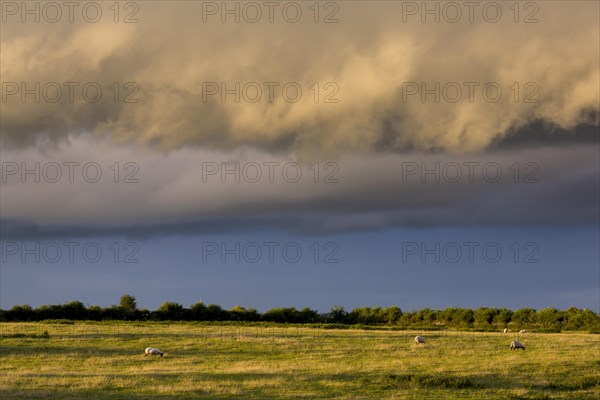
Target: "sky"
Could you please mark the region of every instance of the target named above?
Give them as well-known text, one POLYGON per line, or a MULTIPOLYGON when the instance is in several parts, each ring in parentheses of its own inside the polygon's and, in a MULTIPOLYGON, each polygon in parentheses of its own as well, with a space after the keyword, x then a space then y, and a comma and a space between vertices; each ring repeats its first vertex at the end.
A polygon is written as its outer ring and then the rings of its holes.
POLYGON ((100 2, 68 3, 2 2, 0 32, 0 179, 0 306, 56 304, 74 300, 105 306, 116 303, 125 292, 136 297, 140 306, 155 309, 164 301, 216 303, 228 308, 238 305, 264 310, 284 306, 317 308, 397 305, 404 310, 428 307, 589 308, 600 313, 600 4, 588 1, 485 2, 213 2, 190 1, 100 2))

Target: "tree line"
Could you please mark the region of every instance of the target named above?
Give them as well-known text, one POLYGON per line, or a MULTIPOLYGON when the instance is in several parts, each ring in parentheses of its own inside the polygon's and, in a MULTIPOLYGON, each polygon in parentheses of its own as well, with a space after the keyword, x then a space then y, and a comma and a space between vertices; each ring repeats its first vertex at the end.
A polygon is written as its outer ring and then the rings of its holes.
POLYGON ((361 307, 348 311, 341 306, 334 306, 325 314, 306 307, 299 310, 293 307, 283 308, 274 308, 262 313, 253 308, 237 306, 227 310, 216 304, 195 303, 188 308, 176 302, 164 302, 158 309, 151 311, 144 308, 138 308, 136 300, 133 296, 123 295, 118 304, 103 308, 99 306, 86 306, 78 300, 58 305, 44 305, 34 309, 28 305, 17 305, 8 310, 0 310, 0 321, 10 322, 54 320, 59 319, 80 320, 177 321, 231 321, 303 324, 334 324, 376 326, 398 326, 406 328, 437 329, 453 328, 460 329, 494 330, 507 328, 520 329, 525 328, 548 332, 559 332, 565 330, 576 330, 600 333, 600 316, 591 310, 572 307, 566 310, 551 308, 540 309, 524 308, 515 310, 483 307, 475 309, 452 307, 441 310, 424 309, 413 311, 402 311, 398 306, 386 307, 361 307))

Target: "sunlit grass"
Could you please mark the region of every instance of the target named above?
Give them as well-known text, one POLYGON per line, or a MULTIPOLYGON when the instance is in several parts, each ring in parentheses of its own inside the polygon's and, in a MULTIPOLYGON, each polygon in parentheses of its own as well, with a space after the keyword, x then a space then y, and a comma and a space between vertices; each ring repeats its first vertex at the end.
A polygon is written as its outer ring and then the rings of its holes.
POLYGON ((45 398, 143 399, 152 398, 311 398, 486 399, 597 399, 600 394, 600 336, 578 333, 520 335, 519 339, 527 346, 527 351, 510 351, 509 346, 516 334, 449 332, 330 330, 294 327, 262 327, 184 323, 78 323, 72 324, 0 323, 0 399, 45 398), (157 347, 166 353, 164 357, 143 357, 144 347, 157 347), (417 332, 427 337, 427 345, 416 345, 411 341, 417 332), (41 337, 45 329, 51 338, 41 337))

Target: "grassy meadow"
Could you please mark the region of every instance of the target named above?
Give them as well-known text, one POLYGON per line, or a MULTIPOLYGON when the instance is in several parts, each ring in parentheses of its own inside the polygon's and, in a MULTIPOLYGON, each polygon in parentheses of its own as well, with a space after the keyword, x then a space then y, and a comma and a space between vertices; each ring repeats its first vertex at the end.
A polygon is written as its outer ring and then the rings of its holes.
POLYGON ((399 399, 598 399, 600 395, 600 335, 581 333, 544 334, 482 333, 447 331, 320 329, 304 327, 234 325, 224 324, 129 322, 125 323, 76 322, 72 323, 0 323, 0 399, 190 399, 194 398, 243 399, 333 398, 338 399, 392 398, 399 399), (164 357, 143 357, 145 347, 157 347, 166 353, 164 357), (511 351, 508 344, 517 337, 526 347, 526 351, 511 351), (417 333, 427 337, 426 345, 415 345, 412 340, 417 333))

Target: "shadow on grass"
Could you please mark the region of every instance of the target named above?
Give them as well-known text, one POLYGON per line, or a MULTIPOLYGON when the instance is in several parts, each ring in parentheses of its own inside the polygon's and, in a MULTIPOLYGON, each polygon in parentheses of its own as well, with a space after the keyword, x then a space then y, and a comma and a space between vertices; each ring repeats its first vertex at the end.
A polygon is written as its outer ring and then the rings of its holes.
MULTIPOLYGON (((0 389, 0 399, 6 400, 19 399, 119 399, 137 400, 148 399, 252 399, 290 399, 290 393, 297 392, 299 396, 303 389, 307 391, 301 397, 318 399, 337 398, 345 392, 356 389, 359 382, 356 374, 312 374, 301 376, 295 374, 274 372, 272 373, 195 373, 187 375, 179 372, 168 373, 160 372, 148 372, 130 375, 100 374, 68 374, 72 379, 79 380, 95 377, 103 377, 110 378, 111 384, 103 384, 91 389, 69 388, 67 384, 47 390, 40 390, 30 386, 12 390, 0 389), (186 390, 185 386, 191 379, 198 386, 206 385, 206 389, 191 388, 186 390), (126 387, 116 387, 117 379, 125 379, 131 384, 126 387), (251 386, 244 387, 244 382, 251 382, 251 386), (348 385, 339 385, 341 382, 348 385), (329 384, 334 383, 333 388, 329 384)), ((53 374, 31 374, 35 376, 54 378, 53 374)), ((64 378, 63 374, 55 378, 64 378)))
POLYGON ((368 378, 363 378, 363 382, 377 385, 382 387, 393 388, 399 387, 404 388, 416 387, 423 388, 461 389, 467 389, 471 388, 478 389, 483 387, 470 378, 450 375, 439 376, 424 374, 388 374, 370 381, 368 378))
POLYGON ((54 389, 46 391, 28 390, 17 390, 13 391, 0 389, 0 398, 7 400, 16 399, 27 399, 31 400, 44 399, 71 399, 75 400, 94 399, 110 400, 115 399, 141 400, 148 399, 162 400, 183 399, 197 399, 220 398, 226 397, 216 397, 202 391, 198 391, 186 393, 162 394, 135 394, 130 391, 113 389, 86 390, 78 390, 54 389))
POLYGON ((102 356, 134 356, 137 354, 143 357, 144 353, 144 349, 136 349, 129 351, 119 348, 113 348, 107 347, 102 349, 91 347, 63 346, 49 345, 47 346, 36 346, 32 347, 12 346, 0 346, 0 351, 2 352, 2 356, 31 356, 33 355, 41 357, 64 356, 71 356, 75 355, 79 357, 102 356))
POLYGON ((600 377, 591 377, 587 376, 585 377, 575 377, 565 382, 552 382, 538 386, 542 389, 562 391, 566 391, 587 390, 594 388, 600 388, 600 377))
POLYGON ((360 378, 365 385, 375 385, 385 388, 417 388, 460 389, 530 389, 540 391, 558 392, 567 391, 583 391, 596 388, 600 388, 600 376, 582 376, 564 377, 561 381, 555 380, 545 384, 538 384, 522 383, 521 385, 517 379, 493 374, 478 375, 473 377, 468 377, 445 374, 412 374, 389 374, 378 377, 360 378))

